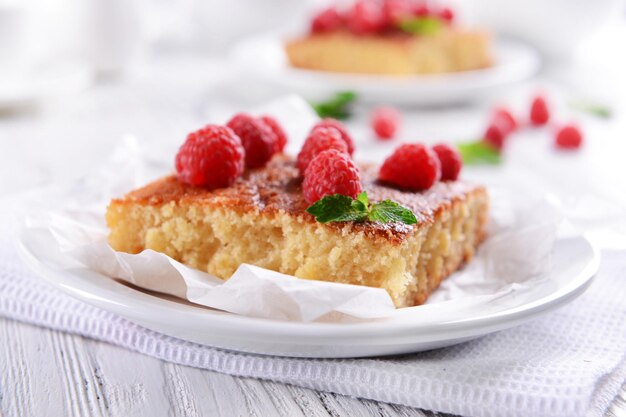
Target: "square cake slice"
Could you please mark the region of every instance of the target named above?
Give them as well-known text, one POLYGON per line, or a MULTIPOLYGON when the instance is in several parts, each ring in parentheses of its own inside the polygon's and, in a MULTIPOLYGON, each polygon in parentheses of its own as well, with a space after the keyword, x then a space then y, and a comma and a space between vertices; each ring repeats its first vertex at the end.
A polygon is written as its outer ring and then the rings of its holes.
POLYGON ((289 40, 284 47, 290 66, 306 69, 344 73, 367 74, 379 74, 401 76, 420 74, 434 74, 472 70, 489 67, 492 63, 489 33, 480 30, 452 29, 447 28, 432 36, 415 36, 404 34, 384 35, 378 34, 357 36, 347 31, 341 31, 319 34, 311 34, 301 38, 289 40))
POLYGON ((111 231, 109 241, 114 250, 136 253, 148 248, 164 253, 181 262, 227 280, 243 262, 303 278, 339 282, 383 288, 388 291, 397 307, 421 305, 444 279, 470 259, 484 236, 488 209, 488 197, 485 188, 460 181, 439 182, 425 192, 403 192, 376 182, 377 167, 368 165, 361 167, 364 188, 372 201, 390 199, 412 210, 418 219, 417 224, 367 222, 319 223, 305 211, 308 205, 302 197, 301 180, 293 160, 285 156, 276 156, 265 168, 248 171, 231 187, 211 191, 179 182, 175 175, 162 178, 111 202, 106 213, 106 219, 111 231))

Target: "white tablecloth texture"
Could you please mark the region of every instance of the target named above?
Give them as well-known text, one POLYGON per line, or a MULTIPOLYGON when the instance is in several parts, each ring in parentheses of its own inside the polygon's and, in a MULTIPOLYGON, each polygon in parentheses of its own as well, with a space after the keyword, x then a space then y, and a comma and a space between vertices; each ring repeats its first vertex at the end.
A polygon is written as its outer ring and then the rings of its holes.
POLYGON ((74 299, 51 286, 31 272, 21 261, 15 248, 10 215, 0 219, 0 316, 18 320, 49 328, 78 334, 117 345, 167 361, 234 375, 266 379, 314 389, 466 416, 486 417, 491 416, 602 416, 626 378, 626 251, 604 251, 599 272, 588 291, 569 305, 521 326, 448 348, 402 356, 365 359, 302 359, 271 357, 226 351, 183 341, 148 330, 117 316, 74 299))

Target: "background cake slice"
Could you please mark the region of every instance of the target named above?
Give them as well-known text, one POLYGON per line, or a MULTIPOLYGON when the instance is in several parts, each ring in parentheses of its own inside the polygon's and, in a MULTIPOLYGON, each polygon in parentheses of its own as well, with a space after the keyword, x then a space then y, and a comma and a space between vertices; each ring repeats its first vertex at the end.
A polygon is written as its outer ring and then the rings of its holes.
POLYGON ((313 70, 361 74, 401 75, 429 74, 464 71, 484 68, 491 65, 490 38, 486 31, 452 28, 445 28, 435 35, 425 36, 397 35, 393 36, 377 35, 358 36, 346 31, 307 35, 301 38, 289 40, 284 47, 289 63, 294 67, 313 70))
POLYGON ((293 161, 286 157, 276 157, 265 168, 249 171, 232 186, 211 191, 181 183, 175 176, 166 177, 112 201, 105 216, 111 231, 109 241, 114 249, 135 254, 149 248, 166 254, 188 265, 226 279, 244 262, 303 278, 347 283, 384 288, 388 291, 397 307, 422 304, 443 279, 471 258, 484 235, 488 208, 488 197, 484 188, 459 181, 439 182, 425 192, 404 192, 376 183, 376 167, 362 166, 363 187, 373 201, 391 199, 412 210, 418 219, 418 224, 365 222, 319 223, 305 211, 308 205, 302 198, 301 179, 293 161))

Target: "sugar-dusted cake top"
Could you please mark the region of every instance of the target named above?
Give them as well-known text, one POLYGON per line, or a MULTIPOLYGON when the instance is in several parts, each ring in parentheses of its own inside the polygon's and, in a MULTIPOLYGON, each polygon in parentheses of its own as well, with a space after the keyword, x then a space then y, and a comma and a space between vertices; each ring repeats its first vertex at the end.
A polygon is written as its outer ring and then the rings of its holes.
MULTIPOLYGON (((182 183, 173 175, 162 178, 131 192, 121 199, 113 201, 118 204, 135 204, 158 205, 174 202, 183 205, 203 205, 226 208, 242 212, 256 211, 261 215, 273 215, 279 212, 299 216, 314 222, 314 217, 305 212, 309 204, 303 199, 302 186, 302 178, 293 158, 283 155, 278 155, 263 168, 248 170, 230 187, 211 190, 182 183)), ((387 186, 377 181, 378 166, 371 164, 362 164, 361 169, 363 187, 372 201, 392 200, 413 211, 418 221, 417 225, 409 225, 395 222, 391 223, 369 222, 329 223, 324 226, 338 228, 351 227, 357 230, 362 230, 391 239, 401 240, 422 224, 432 222, 435 212, 447 208, 452 201, 463 199, 467 194, 483 188, 463 181, 440 181, 427 190, 419 192, 401 190, 387 186)))

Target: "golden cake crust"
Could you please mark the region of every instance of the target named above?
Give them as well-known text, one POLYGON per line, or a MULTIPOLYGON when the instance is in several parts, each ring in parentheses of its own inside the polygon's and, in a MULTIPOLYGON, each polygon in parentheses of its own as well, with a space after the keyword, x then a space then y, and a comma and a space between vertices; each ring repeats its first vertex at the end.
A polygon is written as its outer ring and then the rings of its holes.
POLYGON ((338 30, 333 32, 320 34, 309 34, 302 37, 290 39, 285 43, 285 51, 291 66, 304 69, 344 73, 402 76, 421 74, 432 74, 473 70, 492 66, 490 34, 483 30, 469 29, 454 27, 441 29, 437 34, 419 36, 401 33, 362 35, 355 35, 345 30, 338 30))
MULTIPOLYGON (((158 206, 169 203, 225 208, 241 213, 254 213, 265 216, 271 216, 278 213, 301 217, 303 221, 315 223, 314 217, 304 211, 309 205, 302 196, 301 177, 293 159, 284 155, 278 155, 264 168, 247 171, 233 186, 210 191, 204 188, 181 183, 175 175, 166 176, 131 192, 122 198, 112 200, 112 205, 127 205, 134 204, 158 206)), ((375 202, 390 199, 412 210, 418 221, 416 225, 408 225, 401 223, 360 222, 330 223, 323 225, 331 228, 346 229, 365 232, 369 237, 384 239, 392 243, 400 243, 415 230, 426 224, 432 223, 436 215, 450 206, 453 202, 462 200, 471 192, 485 192, 483 187, 460 181, 446 181, 438 182, 428 190, 421 192, 404 191, 393 188, 377 181, 377 166, 370 164, 361 164, 363 190, 367 192, 370 200, 375 202)))

